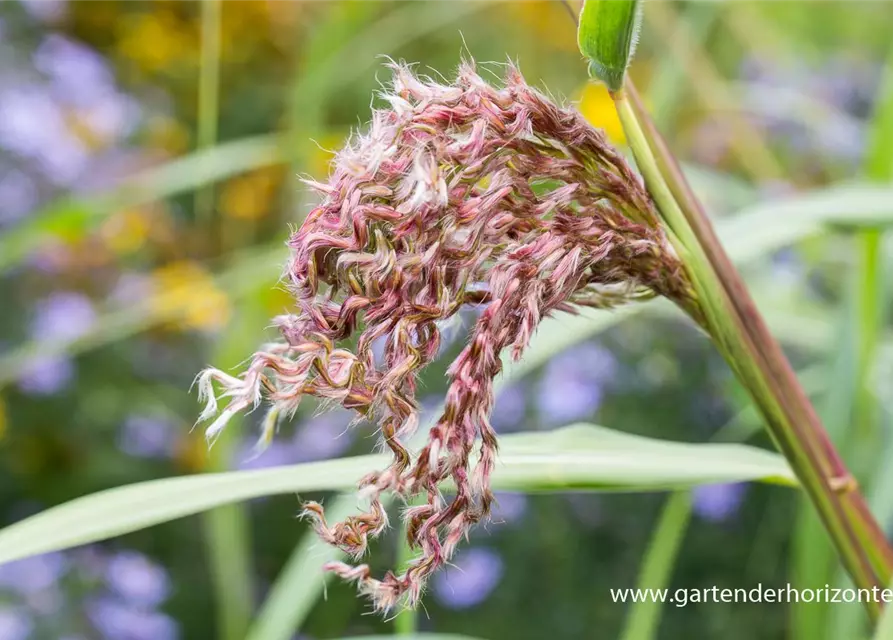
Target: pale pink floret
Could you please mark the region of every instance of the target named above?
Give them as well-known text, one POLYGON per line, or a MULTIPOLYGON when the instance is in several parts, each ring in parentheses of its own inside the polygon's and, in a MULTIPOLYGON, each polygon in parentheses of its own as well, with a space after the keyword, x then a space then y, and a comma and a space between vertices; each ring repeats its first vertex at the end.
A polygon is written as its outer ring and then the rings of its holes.
POLYGON ((322 538, 357 559, 388 525, 380 494, 391 490, 406 499, 421 494, 428 502, 405 510, 409 541, 421 554, 401 576, 391 572, 376 580, 365 565, 331 564, 328 569, 358 584, 380 610, 417 603, 429 575, 446 562, 474 524, 488 515, 493 499, 489 481, 498 447, 489 417, 493 403, 493 381, 501 370, 504 350, 519 358, 541 320, 555 311, 572 311, 578 305, 610 307, 657 293, 689 305, 692 295, 680 264, 658 226, 649 197, 622 157, 575 111, 561 108, 527 85, 516 68, 508 64, 503 88, 488 85, 469 62, 460 67, 455 85, 446 86, 416 75, 406 65, 390 64, 395 79, 384 98, 391 108, 374 111, 370 127, 339 153, 327 183, 307 182, 324 198, 289 241, 292 256, 284 277, 296 301, 295 313, 274 319, 284 340, 257 353, 245 374, 236 378, 211 369, 200 375, 200 391, 209 400, 202 419, 218 414, 211 383, 216 381, 230 404, 208 430, 213 438, 233 413, 267 402, 272 407, 263 438, 270 438, 279 415, 292 415, 304 394, 336 402, 376 421, 394 460, 389 468, 366 476, 360 490, 371 501, 369 511, 329 525, 319 504, 309 502, 304 509, 322 538), (439 353, 441 324, 467 303, 486 304, 465 348, 449 368, 446 405, 421 451, 412 454, 403 442, 417 429, 416 376, 439 353), (371 344, 380 337, 385 340, 383 361, 376 361, 371 344), (455 496, 447 502, 439 491, 447 479, 455 485, 455 496), (354 351, 337 346, 358 333, 354 351))

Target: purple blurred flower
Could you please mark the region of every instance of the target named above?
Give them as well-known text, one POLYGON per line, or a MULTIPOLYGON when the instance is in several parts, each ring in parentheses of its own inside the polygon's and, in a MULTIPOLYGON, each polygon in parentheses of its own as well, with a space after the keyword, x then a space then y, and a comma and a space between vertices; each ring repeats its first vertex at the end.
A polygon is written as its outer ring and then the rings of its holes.
POLYGON ((111 91, 101 96, 92 103, 85 113, 85 119, 87 123, 94 132, 110 140, 118 140, 131 134, 139 121, 141 111, 137 102, 131 97, 117 91, 111 91))
POLYGON ((491 419, 492 426, 499 432, 517 430, 526 413, 526 390, 521 383, 511 385, 500 390, 496 396, 491 419))
POLYGON ((73 378, 75 371, 74 364, 71 359, 63 355, 50 355, 48 356, 39 356, 31 360, 29 364, 25 366, 19 376, 18 386, 24 393, 32 395, 51 395, 57 393, 67 387, 73 378))
POLYGON ((354 416, 351 412, 344 410, 336 410, 315 417, 305 423, 297 432, 292 443, 296 451, 297 461, 304 462, 331 458, 340 455, 350 446, 352 434, 348 427, 354 416))
POLYGON ((489 596, 500 581, 504 571, 503 559, 492 549, 480 547, 460 551, 455 557, 452 564, 433 576, 433 591, 436 599, 446 607, 454 609, 465 609, 479 604, 489 596))
POLYGON ((597 410, 602 401, 604 385, 616 374, 617 366, 614 356, 605 348, 593 343, 588 343, 561 354, 549 362, 541 380, 537 400, 544 421, 550 424, 563 424, 589 416, 597 410))
POLYGON ((39 86, 19 85, 6 88, 0 92, 0 145, 24 157, 34 160, 50 180, 59 185, 69 185, 77 179, 87 164, 88 153, 85 147, 68 129, 62 110, 49 94, 39 86))
POLYGON ((503 523, 508 523, 519 520, 526 513, 528 500, 525 494, 516 492, 495 492, 496 502, 492 511, 492 517, 494 522, 503 523))
POLYGON ((34 53, 34 66, 51 78, 59 90, 59 95, 67 100, 90 100, 98 93, 111 90, 115 87, 114 76, 108 64, 102 55, 81 43, 60 34, 53 33, 47 36, 34 53))
POLYGON ((262 451, 258 452, 257 441, 253 438, 245 442, 235 457, 235 467, 241 470, 261 469, 294 464, 298 462, 297 452, 293 446, 274 440, 262 451))
POLYGON ((142 273, 134 272, 122 272, 117 279, 112 289, 108 295, 108 301, 116 305, 127 306, 144 300, 156 292, 153 279, 152 277, 142 273))
POLYGON ((351 413, 345 410, 336 410, 312 418, 300 425, 291 442, 285 442, 274 440, 259 453, 257 445, 254 441, 246 442, 235 459, 235 465, 240 469, 258 469, 332 458, 341 454, 351 445, 352 433, 348 427, 353 417, 351 413))
POLYGON ((727 519, 737 511, 744 499, 747 487, 745 483, 720 484, 699 486, 693 490, 693 509, 695 514, 704 519, 715 522, 721 522, 727 519))
POLYGON ((441 342, 438 354, 438 358, 440 356, 458 341, 466 339, 469 334, 471 327, 476 321, 481 313, 482 307, 478 306, 470 306, 466 305, 458 313, 444 321, 440 321, 436 324, 441 333, 441 342))
POLYGON ((137 123, 141 111, 135 100, 117 90, 112 72, 104 57, 83 44, 59 34, 51 34, 44 39, 34 56, 35 66, 52 79, 54 92, 58 100, 82 109, 85 120, 93 131, 103 136, 116 139, 128 135, 137 123))
POLYGON ((37 189, 32 180, 23 172, 16 170, 4 172, 0 178, 0 226, 8 225, 19 220, 36 207, 38 197, 37 189))
POLYGON ((24 613, 15 609, 4 606, 0 610, 0 637, 4 640, 25 640, 30 637, 33 626, 33 621, 24 613))
MULTIPOLYGON (((68 570, 68 562, 65 556, 57 552, 53 552, 0 565, 0 587, 28 596, 34 595, 54 587, 57 583, 68 570)), ((0 638, 7 637, 0 633, 0 638)))
POLYGON ((771 269, 773 280, 779 284, 794 287, 802 288, 802 284, 808 275, 808 269, 805 263, 796 252, 790 249, 780 251, 772 257, 771 264, 771 269))
POLYGON ((69 554, 72 556, 73 564, 79 576, 90 582, 98 582, 104 579, 107 566, 107 554, 103 548, 97 545, 91 545, 73 549, 69 554))
POLYGON ((90 330, 96 318, 96 313, 89 298, 81 293, 73 292, 54 292, 48 297, 38 302, 34 319, 31 326, 32 337, 37 340, 54 340, 69 341, 81 337, 90 330))
POLYGON ((65 15, 67 6, 67 0, 19 0, 28 13, 41 21, 48 22, 59 20, 65 15))
POLYGON ((122 426, 118 439, 119 447, 126 453, 135 457, 148 458, 163 458, 168 457, 173 453, 176 443, 177 434, 171 421, 157 416, 139 415, 135 414, 127 417, 122 426))
POLYGON ((106 582, 111 589, 129 604, 150 608, 157 606, 167 599, 170 593, 170 583, 167 573, 163 567, 150 561, 146 556, 134 551, 126 551, 114 555, 109 561, 105 573, 106 582))
POLYGON ((27 259, 28 266, 42 273, 49 275, 54 275, 60 273, 69 261, 71 249, 61 241, 57 239, 46 238, 42 243, 31 252, 27 259))
POLYGON ((91 602, 88 607, 87 614, 92 624, 103 636, 107 640, 176 640, 179 636, 179 629, 175 621, 163 613, 138 609, 128 606, 110 598, 104 598, 91 602))

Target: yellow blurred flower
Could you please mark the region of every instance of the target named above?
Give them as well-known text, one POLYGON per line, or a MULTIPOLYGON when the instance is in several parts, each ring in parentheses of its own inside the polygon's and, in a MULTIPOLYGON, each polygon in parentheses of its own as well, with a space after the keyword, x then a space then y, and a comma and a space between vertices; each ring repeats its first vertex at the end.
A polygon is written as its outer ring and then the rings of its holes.
POLYGON ((574 23, 569 18, 566 7, 562 3, 551 0, 530 0, 523 2, 517 2, 498 4, 496 10, 500 12, 511 11, 516 19, 536 34, 538 42, 542 42, 560 50, 577 51, 577 46, 574 23))
POLYGON ((325 134, 315 140, 310 149, 311 152, 308 158, 308 168, 311 175, 317 178, 321 179, 328 175, 330 171, 330 164, 335 155, 335 150, 344 146, 345 141, 345 137, 343 133, 333 133, 325 134))
POLYGON ((99 233, 106 246, 117 255, 126 255, 134 253, 144 246, 150 230, 149 212, 139 209, 128 209, 113 214, 100 226, 99 233))
POLYGON ((250 174, 236 177, 226 182, 220 193, 219 206, 221 213, 226 217, 245 220, 255 220, 261 218, 269 212, 279 183, 279 177, 270 170, 260 170, 250 174))
POLYGON ((625 144, 626 140, 624 132, 612 98, 609 94, 606 86, 600 83, 587 82, 582 90, 579 102, 579 109, 582 114, 592 125, 604 130, 609 139, 615 144, 625 144))
POLYGON ((198 44, 194 35, 187 32, 182 24, 170 10, 164 10, 136 15, 122 22, 120 29, 120 39, 117 45, 121 55, 132 60, 139 66, 147 71, 154 72, 170 67, 188 57, 193 58, 198 44))
POLYGON ((148 146, 166 151, 174 155, 181 154, 190 148, 190 135, 186 127, 175 119, 165 116, 153 116, 146 124, 148 146))
POLYGON ((210 274, 200 264, 189 261, 179 261, 165 265, 154 272, 153 277, 154 292, 151 302, 152 311, 158 315, 170 319, 175 326, 186 329, 196 329, 210 331, 219 329, 226 325, 231 315, 231 306, 227 295, 219 289, 210 274))
POLYGON ((174 458, 175 464, 184 471, 189 472, 201 472, 207 468, 209 461, 209 455, 208 446, 203 436, 197 431, 193 433, 188 433, 178 440, 175 447, 174 458))

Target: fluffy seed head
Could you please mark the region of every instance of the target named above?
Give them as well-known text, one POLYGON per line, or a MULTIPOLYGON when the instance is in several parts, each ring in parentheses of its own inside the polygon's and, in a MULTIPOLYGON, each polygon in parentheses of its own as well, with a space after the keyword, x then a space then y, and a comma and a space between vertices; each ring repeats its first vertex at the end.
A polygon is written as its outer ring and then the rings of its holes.
POLYGON ((279 416, 292 416, 305 394, 338 403, 376 421, 393 460, 389 467, 365 476, 360 487, 371 508, 340 523, 328 523, 319 503, 307 503, 305 513, 323 539, 358 559, 388 524, 380 496, 390 490, 405 499, 420 495, 427 501, 404 510, 410 544, 420 552, 404 573, 375 578, 366 565, 331 564, 328 569, 356 583, 380 610, 417 603, 429 575, 448 560, 472 526, 488 515, 493 499, 489 479, 496 460, 497 442, 489 421, 495 376, 499 375, 504 351, 518 359, 542 319, 557 311, 572 312, 580 305, 610 307, 657 294, 688 304, 692 301, 691 286, 659 226, 648 193, 623 159, 577 112, 560 107, 526 84, 516 67, 507 64, 502 87, 485 83, 472 63, 464 63, 450 86, 419 76, 404 64, 389 64, 394 79, 382 98, 389 107, 375 111, 366 133, 358 134, 338 154, 327 182, 307 182, 323 199, 290 239, 291 257, 284 278, 295 299, 295 312, 274 319, 282 341, 261 348, 239 378, 211 369, 199 375, 199 390, 208 401, 202 419, 218 415, 213 382, 230 402, 207 431, 213 438, 235 412, 264 403, 271 408, 261 439, 269 440, 279 416), (413 451, 405 444, 418 426, 417 375, 438 354, 443 323, 468 303, 485 305, 467 344, 448 370, 449 386, 442 415, 432 427, 421 450, 413 451), (439 488, 450 479, 456 495, 445 500, 439 488), (383 339, 385 349, 376 357, 371 345, 383 339))

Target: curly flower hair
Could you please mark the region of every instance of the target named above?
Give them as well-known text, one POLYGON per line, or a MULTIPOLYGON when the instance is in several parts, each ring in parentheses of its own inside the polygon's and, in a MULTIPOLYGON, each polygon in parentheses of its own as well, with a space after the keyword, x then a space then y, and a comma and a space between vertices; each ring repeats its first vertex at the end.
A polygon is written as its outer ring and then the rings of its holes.
POLYGON ((590 126, 576 111, 562 108, 526 84, 517 68, 507 64, 503 86, 495 87, 480 78, 473 63, 465 62, 451 86, 417 75, 405 64, 390 63, 394 80, 382 97, 390 107, 374 111, 369 129, 338 153, 328 182, 307 182, 323 199, 289 240, 291 255, 284 277, 295 300, 295 312, 273 319, 283 339, 260 350, 238 378, 211 368, 199 375, 200 392, 207 403, 201 421, 219 414, 214 382, 229 403, 206 431, 212 439, 235 413, 265 403, 270 406, 260 440, 268 443, 281 416, 291 416, 305 395, 336 402, 376 421, 393 460, 389 467, 362 478, 359 491, 370 500, 368 511, 330 525, 320 504, 308 502, 304 510, 322 539, 357 559, 389 523, 380 496, 389 490, 407 501, 418 495, 427 499, 404 510, 410 544, 421 552, 403 573, 374 578, 367 565, 329 564, 328 569, 357 583, 379 611, 417 603, 429 575, 449 560, 472 526, 488 515, 493 499, 489 481, 497 455, 497 438, 489 422, 495 377, 500 373, 505 349, 518 359, 542 319, 557 311, 572 312, 579 306, 609 307, 660 294, 690 307, 694 296, 681 264, 667 240, 641 181, 600 131, 590 126), (486 305, 464 349, 448 369, 449 386, 443 411, 420 451, 410 450, 406 441, 418 429, 417 374, 438 355, 442 323, 470 303, 486 305), (446 501, 440 489, 447 480, 454 484, 455 497, 446 501), (384 355, 375 356, 372 344, 382 338, 384 355), (356 337, 354 350, 343 346, 356 337))

